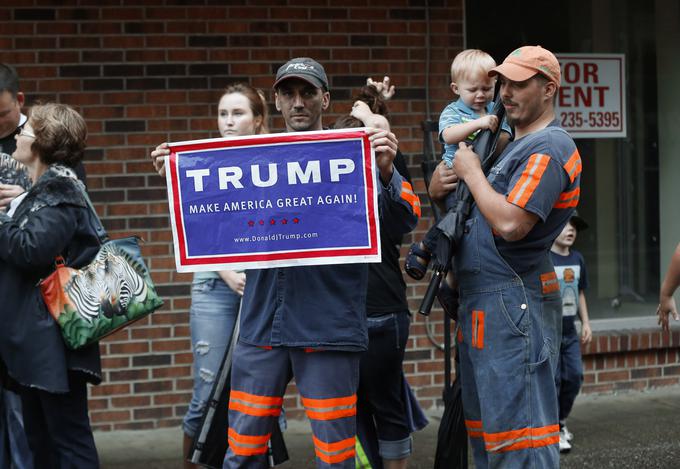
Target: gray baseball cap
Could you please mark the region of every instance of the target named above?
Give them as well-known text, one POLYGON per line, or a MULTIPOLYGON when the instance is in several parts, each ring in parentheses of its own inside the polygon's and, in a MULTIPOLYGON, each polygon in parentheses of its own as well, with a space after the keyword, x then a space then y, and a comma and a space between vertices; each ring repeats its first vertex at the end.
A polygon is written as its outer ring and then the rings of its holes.
POLYGON ((308 82, 318 88, 328 90, 328 80, 324 68, 319 63, 312 59, 307 57, 299 57, 290 60, 278 69, 275 82, 273 86, 275 88, 284 80, 290 78, 298 78, 308 82))

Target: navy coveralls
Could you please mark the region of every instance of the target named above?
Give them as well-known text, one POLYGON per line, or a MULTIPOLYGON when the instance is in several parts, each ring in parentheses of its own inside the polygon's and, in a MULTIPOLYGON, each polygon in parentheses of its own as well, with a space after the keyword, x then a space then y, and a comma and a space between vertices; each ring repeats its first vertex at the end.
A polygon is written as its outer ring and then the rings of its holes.
MULTIPOLYGON (((229 445, 223 468, 268 468, 266 453, 272 427, 280 414, 286 386, 293 375, 312 428, 317 464, 320 468, 353 468, 355 455, 356 407, 360 352, 367 349, 366 299, 368 264, 348 264, 281 268, 248 271, 241 312, 240 335, 233 357, 229 411, 229 445)), ((379 193, 379 207, 382 223, 391 220, 389 229, 402 233, 410 231, 417 222, 420 204, 410 184, 395 170, 389 184, 379 193)))
POLYGON ((569 218, 578 201, 581 161, 573 141, 566 132, 554 124, 509 144, 488 176, 488 181, 497 192, 504 194, 509 202, 538 215, 540 220, 522 240, 509 242, 497 237, 476 205, 466 225, 464 235, 457 252, 456 267, 460 290, 459 329, 457 335, 460 353, 461 380, 465 418, 477 468, 531 468, 542 469, 559 467, 559 428, 554 376, 561 336, 561 302, 558 282, 549 255, 550 246, 569 218))

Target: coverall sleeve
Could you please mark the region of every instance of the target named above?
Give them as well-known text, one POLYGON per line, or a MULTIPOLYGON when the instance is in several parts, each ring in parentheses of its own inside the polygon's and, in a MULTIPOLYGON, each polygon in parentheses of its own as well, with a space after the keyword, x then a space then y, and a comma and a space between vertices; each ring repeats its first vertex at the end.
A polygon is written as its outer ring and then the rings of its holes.
POLYGON ((388 232, 396 237, 408 233, 414 229, 421 214, 421 207, 419 197, 416 195, 410 182, 398 172, 395 167, 390 181, 386 186, 379 182, 380 189, 379 198, 380 222, 388 232))
POLYGON ((549 155, 540 153, 534 153, 514 171, 510 178, 508 189, 505 195, 507 201, 515 205, 539 216, 540 220, 545 221, 556 202, 569 183, 568 175, 562 166, 549 155))

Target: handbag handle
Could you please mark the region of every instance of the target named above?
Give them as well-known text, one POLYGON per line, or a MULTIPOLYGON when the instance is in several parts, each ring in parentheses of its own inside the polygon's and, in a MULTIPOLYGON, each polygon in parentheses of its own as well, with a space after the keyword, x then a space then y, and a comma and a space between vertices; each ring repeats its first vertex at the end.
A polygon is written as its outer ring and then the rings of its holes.
POLYGON ((76 181, 76 186, 83 196, 86 202, 90 212, 90 222, 91 226, 95 229, 98 239, 101 245, 105 244, 110 239, 85 189, 83 184, 79 181, 76 181))
MULTIPOLYGON (((76 179, 75 184, 83 197, 89 209, 89 223, 95 230, 100 246, 104 245, 110 239, 86 191, 82 182, 76 179)), ((62 255, 55 256, 55 268, 57 269, 66 265, 65 260, 62 255)))

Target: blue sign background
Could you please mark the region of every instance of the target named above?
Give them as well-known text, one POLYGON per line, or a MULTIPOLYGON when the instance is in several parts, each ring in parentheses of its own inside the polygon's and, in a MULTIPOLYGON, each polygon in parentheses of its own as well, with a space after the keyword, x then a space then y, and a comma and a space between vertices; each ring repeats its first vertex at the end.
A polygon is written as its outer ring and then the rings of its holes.
POLYGON ((188 240, 187 253, 189 257, 310 249, 365 247, 369 245, 364 175, 365 165, 361 139, 351 140, 277 144, 238 148, 184 152, 180 153, 178 172, 181 190, 181 202, 184 225, 188 240), (289 185, 287 162, 298 162, 303 170, 314 160, 320 161, 321 182, 289 185), (230 183, 228 189, 219 189, 218 167, 239 166, 244 173, 240 181, 244 188, 236 188, 230 183), (340 175, 340 182, 331 182, 329 164, 330 159, 351 159, 355 165, 353 173, 340 175), (256 187, 252 182, 252 165, 259 165, 261 180, 269 180, 269 163, 277 163, 278 182, 270 187, 256 187), (203 192, 194 191, 194 178, 186 176, 186 170, 209 169, 211 174, 203 178, 203 192), (312 202, 306 205, 285 206, 285 198, 299 201, 312 202), (232 209, 234 203, 244 206, 243 210, 225 210, 225 204, 232 209), (325 200, 329 195, 331 203, 319 204, 319 197, 325 200), (258 205, 248 209, 248 202, 258 205))

